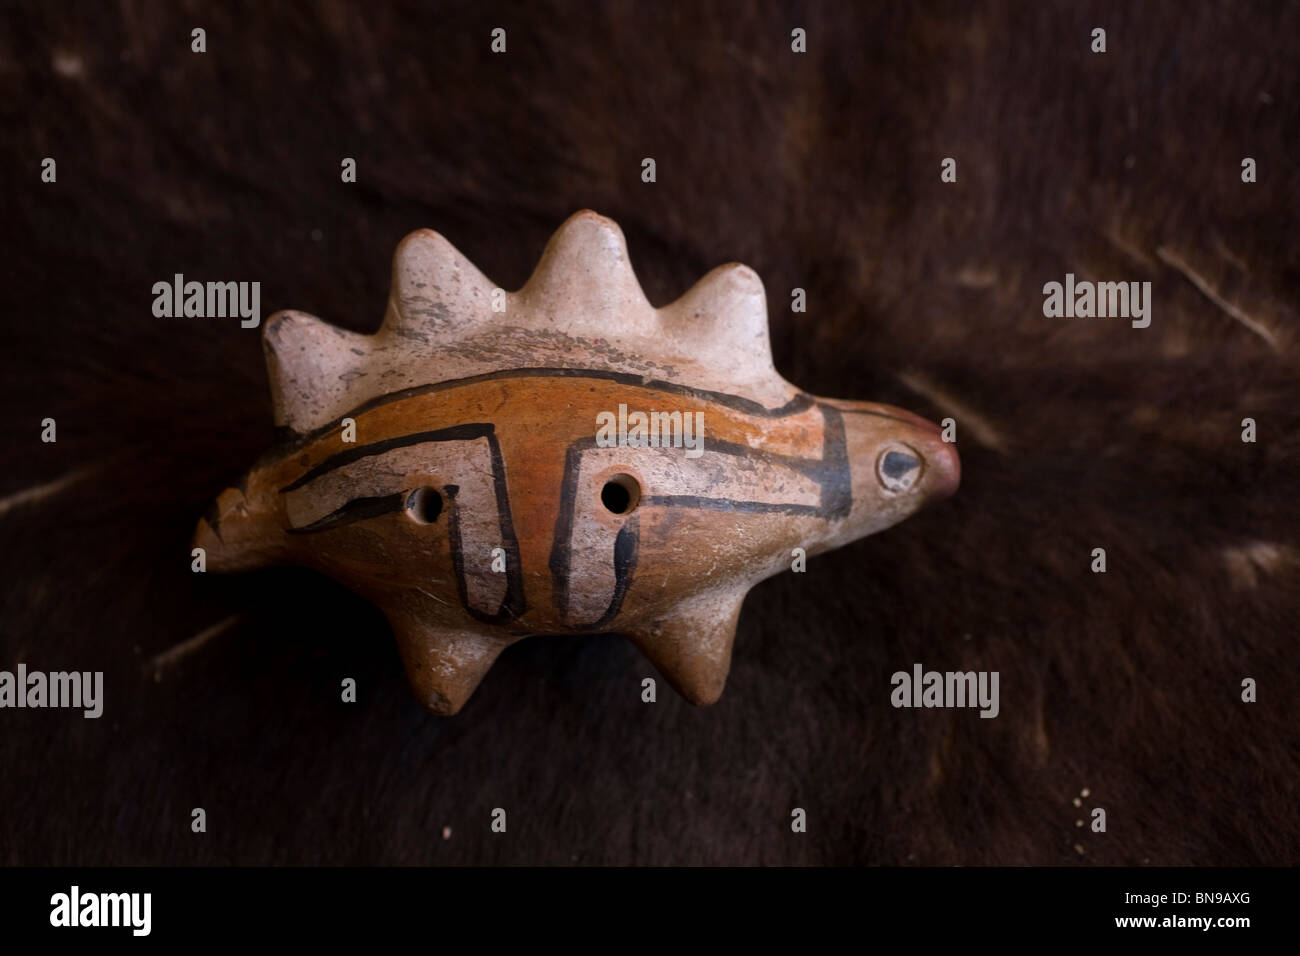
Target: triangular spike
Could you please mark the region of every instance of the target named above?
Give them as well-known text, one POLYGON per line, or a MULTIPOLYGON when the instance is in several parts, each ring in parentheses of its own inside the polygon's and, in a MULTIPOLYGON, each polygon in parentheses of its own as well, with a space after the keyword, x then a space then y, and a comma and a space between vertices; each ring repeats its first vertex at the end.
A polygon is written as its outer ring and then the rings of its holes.
POLYGON ((413 338, 432 344, 435 337, 446 339, 491 318, 493 283, 485 276, 443 236, 429 229, 421 229, 407 235, 398 246, 393 259, 390 298, 381 333, 413 338))
POLYGON ((747 266, 731 263, 713 269, 679 299, 659 311, 667 338, 675 342, 684 355, 690 356, 719 379, 739 387, 770 382, 775 374, 770 345, 765 291, 759 276, 747 266))
POLYGON ((629 255, 623 233, 616 223, 587 209, 570 216, 550 239, 532 276, 515 297, 520 301, 522 323, 567 334, 614 338, 628 335, 653 337, 659 332, 658 318, 643 292, 630 263, 629 255))
POLYGON ((448 716, 456 714, 471 695, 502 651, 513 642, 514 638, 488 636, 481 632, 439 625, 424 619, 423 612, 396 612, 389 615, 409 681, 419 701, 432 713, 448 716))
POLYGON ((354 404, 352 397, 355 378, 363 376, 372 338, 333 326, 307 313, 283 310, 270 317, 263 328, 263 344, 273 400, 275 424, 303 433, 330 422, 345 414, 354 404))
POLYGON ((712 591, 690 597, 675 605, 661 617, 626 632, 626 636, 643 652, 679 693, 692 703, 700 706, 715 703, 723 692, 729 671, 733 644, 741 606, 748 588, 738 586, 730 591, 712 591))

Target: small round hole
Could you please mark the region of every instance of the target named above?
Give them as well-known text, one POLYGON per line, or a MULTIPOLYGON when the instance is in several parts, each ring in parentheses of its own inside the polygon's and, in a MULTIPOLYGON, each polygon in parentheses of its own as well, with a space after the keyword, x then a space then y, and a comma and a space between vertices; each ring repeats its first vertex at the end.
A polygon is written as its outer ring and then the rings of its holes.
POLYGON ((637 505, 640 495, 640 487, 636 480, 629 475, 621 474, 612 477, 606 482, 601 491, 601 500, 607 510, 616 515, 624 515, 630 513, 637 505))
POLYGON ((427 524, 436 522, 443 508, 443 501, 442 496, 437 489, 430 487, 422 487, 414 490, 408 495, 405 505, 407 512, 416 523, 427 524))

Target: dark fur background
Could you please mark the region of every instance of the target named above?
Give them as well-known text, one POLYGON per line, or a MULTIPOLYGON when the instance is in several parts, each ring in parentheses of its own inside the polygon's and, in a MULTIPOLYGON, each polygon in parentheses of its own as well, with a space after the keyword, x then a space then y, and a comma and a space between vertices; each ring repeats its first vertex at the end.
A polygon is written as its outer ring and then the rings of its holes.
POLYGON ((0 43, 4 177, 0 666, 106 671, 106 715, 96 722, 58 711, 0 711, 0 861, 7 863, 467 863, 1280 864, 1300 859, 1298 403, 1300 7, 1284 3, 766 4, 75 4, 6 4, 0 43), (620 222, 651 302, 665 304, 717 263, 745 261, 765 280, 779 371, 816 394, 888 401, 958 425, 965 480, 956 497, 894 528, 757 587, 743 608, 730 682, 719 705, 695 710, 662 685, 657 705, 638 698, 650 665, 618 637, 531 639, 506 652, 459 717, 435 719, 415 704, 381 613, 338 585, 294 569, 227 578, 189 572, 188 535, 211 499, 272 441, 260 335, 231 320, 153 318, 151 284, 172 277, 261 281, 263 315, 292 306, 361 332, 379 326, 396 241, 418 226, 436 228, 503 287, 518 288, 562 219, 587 206, 620 222), (914 663, 1001 672, 1001 715, 891 709, 889 675, 914 663), (1084 279, 1153 282, 1153 323, 1043 318, 1041 285, 1070 271, 1084 279), (1074 826, 1094 806, 1107 809, 1107 833, 1074 826), (491 808, 508 809, 509 833, 489 834, 491 808), (508 29, 508 54, 488 52, 492 27, 508 29), (357 678, 360 702, 340 704, 339 682, 357 678), (1109 573, 1090 573, 1091 548, 1107 548, 1109 573), (808 29, 808 54, 790 53, 792 27, 808 29), (958 184, 940 183, 940 160, 958 159, 958 184), (1108 53, 1088 52, 1092 27, 1107 29, 1108 53), (57 184, 38 181, 42 157, 57 158, 57 184), (342 157, 357 158, 359 182, 340 183, 342 157), (206 808, 208 833, 190 833, 190 808, 206 808), (807 809, 808 833, 790 833, 791 807, 807 809), (38 440, 44 416, 58 420, 58 444, 38 440), (790 313, 793 286, 808 290, 808 313, 790 313), (1242 157, 1258 160, 1259 182, 1240 182, 1242 157), (207 54, 190 53, 192 27, 207 29, 207 54), (1239 440, 1244 416, 1258 420, 1258 444, 1239 440), (640 182, 644 156, 658 160, 658 183, 640 182), (1259 681, 1258 703, 1239 700, 1245 676, 1259 681))

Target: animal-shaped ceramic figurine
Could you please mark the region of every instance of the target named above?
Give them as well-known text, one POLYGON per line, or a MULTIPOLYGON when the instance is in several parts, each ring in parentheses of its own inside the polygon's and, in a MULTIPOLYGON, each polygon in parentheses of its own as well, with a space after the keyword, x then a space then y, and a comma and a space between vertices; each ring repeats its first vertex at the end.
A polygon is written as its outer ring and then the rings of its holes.
POLYGON ((280 312, 268 320, 263 334, 277 425, 286 433, 283 445, 260 460, 237 487, 223 492, 195 531, 210 570, 231 571, 284 562, 318 569, 373 601, 387 613, 418 700, 436 714, 456 714, 504 648, 527 635, 617 632, 634 642, 688 701, 711 704, 724 689, 740 607, 751 586, 811 556, 889 527, 958 486, 959 457, 934 424, 890 406, 812 397, 784 380, 772 366, 763 286, 754 271, 737 263, 718 267, 674 303, 655 310, 642 293, 618 225, 586 210, 570 217, 553 236, 528 284, 513 294, 497 288, 440 235, 424 229, 408 236, 396 250, 387 315, 374 336, 347 332, 300 312, 280 312))

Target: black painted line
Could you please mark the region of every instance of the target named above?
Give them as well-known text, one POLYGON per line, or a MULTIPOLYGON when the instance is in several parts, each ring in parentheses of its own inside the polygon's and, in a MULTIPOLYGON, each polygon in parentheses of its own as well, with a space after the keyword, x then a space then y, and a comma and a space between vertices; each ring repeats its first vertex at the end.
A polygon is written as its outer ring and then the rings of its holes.
POLYGON ((630 587, 637 563, 639 543, 639 518, 634 514, 625 523, 618 533, 614 547, 614 563, 615 584, 610 604, 600 618, 591 624, 585 626, 594 629, 602 628, 617 617, 630 587))
MULTIPOLYGON (((825 459, 821 459, 787 455, 753 447, 721 439, 705 439, 703 447, 705 454, 714 452, 752 461, 756 460, 765 464, 795 471, 820 483, 820 476, 825 469, 825 459)), ((647 447, 651 446, 624 446, 630 448, 647 447)))
POLYGON ((850 514, 852 507, 852 473, 847 451, 847 440, 844 420, 838 409, 823 403, 818 403, 823 415, 823 456, 821 462, 824 478, 821 482, 822 492, 822 508, 828 518, 844 518, 850 514))
POLYGON ((492 463, 492 476, 494 493, 497 506, 501 541, 506 554, 507 592, 491 623, 498 623, 521 616, 527 611, 527 605, 522 573, 522 564, 517 537, 514 529, 506 478, 506 469, 498 440, 491 425, 487 425, 489 449, 492 463))
POLYGON ((352 499, 334 511, 307 525, 289 529, 289 534, 302 534, 317 533, 397 511, 402 511, 405 507, 405 492, 390 495, 373 497, 361 497, 352 499))
POLYGON ((677 507, 699 510, 707 510, 755 514, 767 513, 818 516, 826 514, 823 505, 767 502, 721 498, 713 498, 691 495, 664 495, 660 496, 646 496, 641 499, 641 506, 677 507))
POLYGON ((576 502, 576 494, 582 453, 596 446, 595 435, 576 440, 566 449, 564 470, 559 491, 559 507, 551 552, 548 563, 552 578, 552 600, 562 620, 567 618, 571 553, 571 540, 576 502))
POLYGON ((364 458, 382 454, 393 449, 423 443, 462 440, 472 440, 493 435, 494 427, 491 423, 470 423, 435 430, 414 433, 344 450, 331 456, 288 485, 280 489, 281 494, 295 490, 329 472, 364 458))
POLYGON ((584 378, 611 381, 629 386, 672 393, 711 402, 760 418, 783 418, 805 410, 815 404, 812 396, 800 391, 784 405, 772 409, 750 399, 728 393, 696 388, 676 383, 646 378, 637 374, 601 369, 540 367, 502 370, 399 390, 367 400, 330 423, 303 434, 283 425, 277 428, 282 444, 269 451, 257 464, 281 458, 302 448, 338 427, 344 418, 355 417, 374 408, 404 399, 488 381, 521 378, 584 378))

